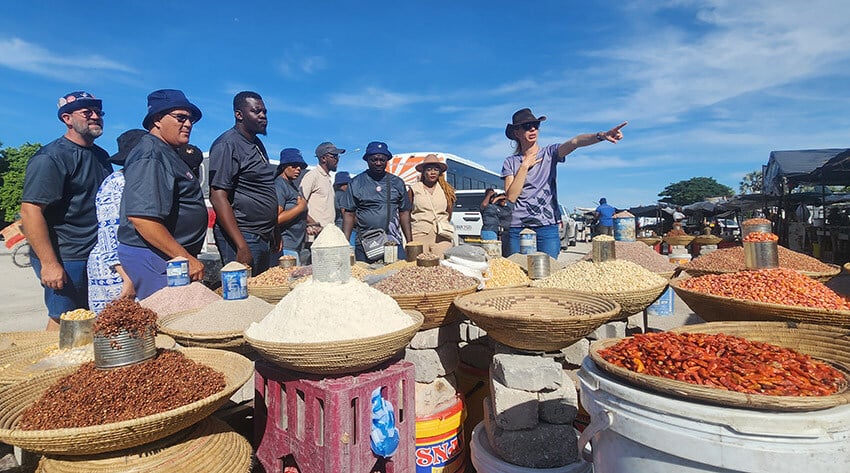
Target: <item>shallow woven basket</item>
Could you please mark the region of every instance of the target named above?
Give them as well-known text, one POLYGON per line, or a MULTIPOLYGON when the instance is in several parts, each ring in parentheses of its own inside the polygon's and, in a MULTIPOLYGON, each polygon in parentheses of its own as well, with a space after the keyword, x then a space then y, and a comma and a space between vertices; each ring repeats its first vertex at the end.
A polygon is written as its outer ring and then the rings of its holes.
MULTIPOLYGON (((826 283, 834 277, 841 273, 841 266, 832 264, 828 264, 832 269, 829 271, 821 272, 799 271, 798 272, 818 281, 824 283, 826 283)), ((697 277, 712 274, 729 274, 739 272, 736 270, 713 270, 691 269, 687 268, 687 266, 680 266, 679 268, 683 270, 693 277, 697 277)))
POLYGON ((47 456, 41 459, 38 471, 44 473, 112 473, 120 471, 149 472, 214 473, 248 473, 252 465, 252 449, 250 443, 225 423, 213 417, 208 417, 194 426, 158 441, 135 448, 83 457, 47 456))
POLYGON ((450 324, 458 320, 460 314, 457 309, 452 303, 456 297, 472 293, 476 291, 479 283, 476 280, 476 284, 464 289, 428 293, 408 294, 389 294, 399 305, 403 310, 412 310, 420 312, 425 319, 420 330, 424 330, 450 324))
POLYGON ((793 349, 831 364, 844 374, 844 384, 837 394, 826 396, 779 396, 742 393, 684 382, 635 372, 608 362, 599 355, 600 350, 610 347, 624 339, 619 338, 599 340, 592 343, 589 354, 594 363, 606 372, 643 388, 677 398, 714 404, 729 407, 776 411, 809 411, 829 408, 850 403, 850 392, 847 388, 850 378, 848 370, 850 359, 850 344, 845 331, 831 327, 826 327, 806 324, 745 322, 718 322, 684 326, 671 330, 678 333, 722 333, 793 349))
POLYGON ((653 246, 659 243, 661 243, 662 239, 661 237, 637 237, 636 240, 637 241, 644 243, 650 246, 653 246))
POLYGON ((58 344, 59 338, 59 332, 55 331, 51 332, 43 331, 20 331, 18 332, 6 332, 0 333, 0 355, 9 349, 39 345, 45 345, 58 344))
POLYGON ((343 374, 360 372, 378 365, 392 358, 404 349, 422 325, 423 317, 418 311, 404 310, 414 323, 408 327, 391 333, 359 339, 310 343, 292 343, 272 342, 254 339, 245 334, 246 341, 264 358, 286 369, 313 374, 343 374))
POLYGON ((271 304, 276 304, 285 296, 289 293, 291 289, 289 285, 283 286, 255 286, 248 284, 248 294, 259 298, 271 304))
POLYGON ((673 280, 670 284, 676 293, 692 311, 707 322, 734 321, 786 321, 845 327, 850 328, 850 311, 834 310, 775 304, 718 296, 680 288, 681 280, 673 280))
POLYGON ((498 289, 519 288, 529 287, 530 283, 530 280, 529 282, 517 284, 503 286, 491 287, 486 287, 481 291, 486 291, 498 289))
POLYGON ((458 297, 454 302, 458 309, 485 331, 491 337, 502 344, 523 350, 536 351, 554 351, 571 345, 614 317, 621 311, 619 305, 611 300, 599 296, 550 288, 508 288, 490 290, 458 297))
POLYGON ((695 237, 688 235, 682 236, 667 236, 663 237, 663 241, 673 246, 687 246, 693 241, 695 237))
POLYGON ((723 238, 713 235, 697 235, 692 242, 693 243, 701 245, 716 245, 724 240, 723 238))
POLYGON ((226 385, 222 391, 203 399, 169 411, 136 419, 88 427, 25 431, 17 428, 20 416, 27 408, 42 396, 45 391, 62 377, 74 372, 74 368, 49 373, 0 390, 0 441, 34 452, 62 455, 88 455, 135 447, 161 439, 188 427, 211 415, 253 376, 253 362, 237 353, 199 348, 186 348, 181 350, 190 359, 219 371, 225 375, 226 385))
POLYGON ((632 291, 614 292, 603 292, 575 291, 571 289, 564 289, 568 291, 597 296, 617 302, 621 309, 618 313, 613 315, 609 321, 622 320, 626 319, 632 315, 643 311, 663 294, 667 287, 666 280, 663 284, 646 289, 632 291))
POLYGON ((219 349, 244 353, 250 350, 243 336, 244 329, 239 331, 198 333, 181 331, 168 326, 183 317, 193 317, 198 313, 199 309, 180 312, 159 318, 157 322, 158 331, 168 335, 180 344, 184 346, 219 349))

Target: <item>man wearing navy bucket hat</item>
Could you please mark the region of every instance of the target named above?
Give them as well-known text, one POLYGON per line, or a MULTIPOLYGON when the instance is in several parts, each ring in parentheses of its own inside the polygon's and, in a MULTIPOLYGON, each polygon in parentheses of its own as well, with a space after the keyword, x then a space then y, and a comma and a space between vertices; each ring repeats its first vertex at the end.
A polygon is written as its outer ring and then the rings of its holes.
POLYGON ((363 157, 368 165, 367 170, 357 175, 350 181, 348 190, 342 200, 343 216, 343 231, 349 240, 353 231, 356 230, 355 256, 358 261, 371 262, 378 260, 383 256, 383 251, 379 251, 376 245, 390 240, 398 245, 398 259, 404 258, 402 233, 407 242, 412 241, 412 232, 410 214, 412 208, 403 179, 386 171, 387 163, 392 156, 385 142, 370 142, 363 157))
POLYGON ((190 280, 203 280, 204 266, 197 258, 205 239, 208 217, 200 181, 177 152, 180 147, 188 144, 193 126, 202 116, 200 109, 189 101, 179 89, 160 89, 149 94, 147 100, 147 113, 143 120, 143 127, 149 131, 130 152, 125 162, 125 186, 120 213, 118 254, 120 262, 133 283, 138 299, 144 299, 167 285, 166 261, 179 256, 188 259, 190 280))
POLYGON ((97 219, 95 207, 95 197, 100 184, 112 171, 108 153, 93 142, 103 133, 103 114, 101 100, 86 92, 76 91, 59 98, 57 116, 66 127, 65 135, 41 148, 27 163, 22 196, 21 213, 23 229, 32 249, 31 256, 32 266, 44 289, 44 299, 49 318, 47 326, 48 330, 58 330, 59 316, 64 312, 79 308, 88 308, 87 259, 97 240, 97 219))
POLYGON ((302 172, 308 166, 297 148, 284 148, 280 154, 280 160, 276 171, 277 177, 275 183, 278 207, 277 224, 281 235, 282 245, 282 253, 296 256, 299 265, 305 265, 310 264, 310 251, 305 249, 305 243, 307 220, 307 203, 296 183, 302 172))

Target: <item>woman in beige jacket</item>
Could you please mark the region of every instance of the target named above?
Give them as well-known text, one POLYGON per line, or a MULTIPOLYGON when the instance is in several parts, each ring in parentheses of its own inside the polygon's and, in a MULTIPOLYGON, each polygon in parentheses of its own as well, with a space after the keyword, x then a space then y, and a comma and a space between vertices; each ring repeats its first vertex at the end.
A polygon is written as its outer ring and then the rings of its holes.
POLYGON ((414 168, 421 173, 420 180, 411 186, 408 191, 408 196, 412 204, 411 218, 413 242, 423 243, 423 252, 436 254, 440 256, 449 248, 453 246, 454 237, 448 231, 451 227, 451 219, 452 209, 456 199, 454 189, 446 181, 444 175, 448 166, 434 154, 429 154, 414 168))

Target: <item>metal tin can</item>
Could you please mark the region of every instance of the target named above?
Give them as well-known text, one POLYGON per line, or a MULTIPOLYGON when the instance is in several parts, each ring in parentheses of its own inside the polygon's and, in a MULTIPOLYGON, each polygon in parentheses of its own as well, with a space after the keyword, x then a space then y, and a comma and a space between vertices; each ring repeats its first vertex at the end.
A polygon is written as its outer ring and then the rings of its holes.
POLYGON ((229 269, 223 268, 221 272, 222 290, 223 299, 228 300, 236 300, 248 298, 247 285, 247 269, 243 265, 242 269, 229 269))
POLYGON ((96 367, 102 369, 114 368, 133 364, 153 358, 157 352, 155 341, 155 331, 151 331, 146 335, 137 338, 133 336, 124 329, 117 334, 107 337, 99 335, 93 335, 93 348, 96 367))
POLYGON ((421 243, 411 242, 413 243, 408 243, 405 247, 405 257, 406 261, 411 262, 416 262, 416 257, 424 252, 424 245, 421 243))
POLYGON ((616 245, 614 240, 592 240, 592 261, 595 263, 599 263, 616 259, 616 245))
POLYGON ((527 258, 528 276, 532 279, 542 279, 548 277, 551 272, 550 258, 548 254, 540 252, 528 255, 527 258))
POLYGON ((388 241, 384 243, 384 264, 391 264, 397 262, 398 252, 397 244, 392 241, 388 241))
POLYGON ((749 242, 745 241, 743 244, 745 264, 746 268, 751 269, 767 269, 779 267, 778 254, 778 245, 776 241, 749 242))
POLYGON ((167 262, 166 268, 167 286, 184 286, 190 284, 188 261, 185 257, 175 257, 167 262))
POLYGON ((537 252, 536 232, 530 229, 526 228, 520 232, 520 254, 524 254, 529 255, 537 252))

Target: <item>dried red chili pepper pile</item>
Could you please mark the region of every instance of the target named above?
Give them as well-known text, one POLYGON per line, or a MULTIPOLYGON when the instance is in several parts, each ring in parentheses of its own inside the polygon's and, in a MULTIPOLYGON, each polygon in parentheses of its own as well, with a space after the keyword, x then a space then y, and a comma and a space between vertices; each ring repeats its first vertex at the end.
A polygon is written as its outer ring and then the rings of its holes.
POLYGON ((796 271, 783 268, 776 268, 753 271, 742 271, 728 274, 708 275, 682 280, 679 287, 685 289, 719 296, 792 306, 839 310, 850 310, 850 302, 823 284, 796 271))
POLYGON ((834 394, 844 385, 845 379, 842 373, 831 366, 793 350, 724 334, 710 334, 661 332, 635 335, 599 352, 600 356, 612 364, 640 373, 672 379, 689 383, 744 393, 783 396, 822 396, 834 394))
POLYGON ((754 232, 751 232, 744 237, 742 241, 745 242, 777 242, 779 238, 776 234, 768 232, 763 232, 758 231, 754 232))

